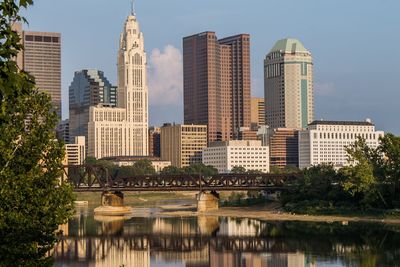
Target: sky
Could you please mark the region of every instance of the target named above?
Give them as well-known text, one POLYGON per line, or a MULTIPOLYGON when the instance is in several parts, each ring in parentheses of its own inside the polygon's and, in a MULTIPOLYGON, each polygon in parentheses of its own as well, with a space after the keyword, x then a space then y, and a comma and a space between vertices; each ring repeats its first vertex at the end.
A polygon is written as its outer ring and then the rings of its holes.
MULTIPOLYGON (((314 62, 314 97, 315 119, 334 120, 364 120, 370 117, 379 130, 400 134, 400 17, 398 13, 400 6, 400 0, 213 0, 137 0, 135 6, 137 17, 144 34, 148 63, 149 103, 150 125, 161 125, 166 122, 183 122, 183 110, 182 37, 209 30, 216 32, 219 38, 242 33, 249 33, 251 37, 251 72, 252 96, 264 97, 263 72, 263 60, 276 41, 285 38, 298 38, 312 54, 314 62)), ((131 6, 129 0, 34 0, 34 6, 23 12, 29 23, 24 29, 39 31, 53 31, 62 33, 62 77, 63 119, 68 118, 68 88, 74 76, 74 71, 89 68, 101 69, 110 81, 116 85, 116 67, 119 36, 131 6)))

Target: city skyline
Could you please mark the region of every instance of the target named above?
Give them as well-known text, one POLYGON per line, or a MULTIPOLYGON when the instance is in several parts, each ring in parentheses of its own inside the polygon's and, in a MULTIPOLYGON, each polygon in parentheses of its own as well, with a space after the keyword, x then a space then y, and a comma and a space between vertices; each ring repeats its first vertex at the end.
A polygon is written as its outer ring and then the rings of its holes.
MULTIPOLYGON (((222 7, 228 1, 220 1, 212 5, 210 0, 199 3, 187 3, 175 0, 166 3, 161 1, 137 1, 136 8, 147 37, 146 50, 149 55, 149 66, 150 124, 159 125, 163 122, 181 122, 183 118, 182 75, 181 65, 182 57, 181 37, 206 30, 217 31, 221 37, 241 33, 249 33, 252 39, 251 46, 252 96, 263 96, 263 59, 278 39, 289 37, 299 38, 313 54, 315 67, 315 118, 330 120, 363 120, 368 117, 374 121, 378 128, 387 132, 400 133, 400 126, 395 123, 395 115, 400 109, 395 101, 399 93, 395 90, 399 80, 394 63, 400 59, 400 55, 393 53, 383 45, 397 42, 398 38, 392 34, 398 20, 394 10, 400 5, 395 1, 389 0, 382 3, 368 1, 361 6, 343 1, 326 4, 310 1, 293 10, 288 9, 292 0, 283 3, 256 1, 250 6, 243 2, 231 1, 228 9, 222 7), (168 78, 165 87, 159 87, 164 78, 168 78), (243 19, 238 21, 237 16, 243 14, 243 19), (341 14, 341 20, 337 19, 336 13, 341 14), (154 10, 154 5, 163 12, 154 10), (278 19, 284 14, 281 23, 278 19)), ((26 15, 30 25, 23 28, 30 30, 61 32, 63 37, 62 74, 63 108, 65 119, 66 96, 74 71, 85 68, 96 68, 102 70, 112 83, 116 85, 115 55, 118 44, 113 37, 118 36, 123 19, 130 11, 129 1, 120 1, 110 6, 108 1, 86 1, 79 4, 79 10, 74 10, 78 2, 71 1, 58 3, 56 7, 47 1, 37 1, 26 15), (64 14, 75 13, 75 20, 66 25, 63 21, 64 14), (87 12, 95 7, 91 20, 87 20, 87 12), (101 42, 92 42, 97 37, 101 36, 101 42), (87 26, 78 28, 87 30, 76 30, 83 22, 87 26), (106 13, 109 19, 102 21, 106 13)))

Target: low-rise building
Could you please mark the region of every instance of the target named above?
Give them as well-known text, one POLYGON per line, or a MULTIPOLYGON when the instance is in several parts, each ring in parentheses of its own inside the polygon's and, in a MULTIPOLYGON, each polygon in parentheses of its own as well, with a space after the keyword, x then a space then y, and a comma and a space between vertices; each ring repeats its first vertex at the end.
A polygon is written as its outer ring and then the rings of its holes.
POLYGON ((207 125, 184 125, 176 124, 178 125, 165 124, 161 129, 161 135, 160 139, 161 143, 161 158, 164 160, 171 161, 172 166, 180 167, 178 168, 189 166, 193 164, 202 162, 202 152, 203 148, 207 147, 207 125))
POLYGON ((230 140, 232 141, 216 142, 211 143, 209 147, 203 149, 203 164, 215 167, 219 173, 229 173, 234 166, 243 167, 247 170, 256 170, 264 172, 269 172, 269 150, 268 146, 262 146, 261 141, 251 140, 230 140))
POLYGON ((364 121, 315 121, 308 125, 308 128, 299 132, 299 167, 304 168, 325 163, 332 164, 337 168, 349 165, 348 160, 348 156, 346 151, 346 147, 354 143, 359 137, 364 138, 368 146, 375 149, 379 144, 379 138, 384 135, 384 131, 375 131, 375 125, 368 119, 364 121))
POLYGON ((84 162, 86 157, 85 142, 85 136, 78 136, 74 137, 74 143, 72 144, 67 144, 65 145, 66 157, 68 161, 68 165, 82 165, 84 162))

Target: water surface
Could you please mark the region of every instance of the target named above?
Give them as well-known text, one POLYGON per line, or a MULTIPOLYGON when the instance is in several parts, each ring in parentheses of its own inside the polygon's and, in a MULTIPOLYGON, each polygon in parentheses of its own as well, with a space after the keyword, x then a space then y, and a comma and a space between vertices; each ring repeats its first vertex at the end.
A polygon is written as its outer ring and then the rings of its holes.
POLYGON ((311 267, 318 266, 331 267, 354 266, 371 267, 400 266, 400 227, 380 224, 362 223, 322 223, 261 221, 253 219, 240 219, 221 217, 199 217, 179 218, 157 217, 155 209, 137 209, 136 213, 148 216, 126 219, 94 216, 91 210, 81 208, 69 223, 63 227, 65 235, 54 251, 55 266, 125 266, 144 267, 148 266, 167 267, 188 266, 186 267, 205 266, 220 267, 224 266, 235 267, 311 267))

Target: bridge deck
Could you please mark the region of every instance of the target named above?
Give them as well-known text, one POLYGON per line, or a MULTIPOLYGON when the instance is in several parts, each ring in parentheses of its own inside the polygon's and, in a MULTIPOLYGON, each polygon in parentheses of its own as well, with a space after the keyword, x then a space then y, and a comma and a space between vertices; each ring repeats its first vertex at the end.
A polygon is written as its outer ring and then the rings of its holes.
POLYGON ((73 185, 75 191, 79 192, 86 191, 96 192, 107 191, 203 191, 222 191, 245 190, 283 190, 288 189, 293 181, 297 179, 297 175, 275 174, 220 174, 211 176, 193 175, 135 175, 129 176, 116 173, 110 174, 109 170, 101 166, 91 165, 82 165, 80 166, 65 166, 62 182, 67 182, 73 185))

